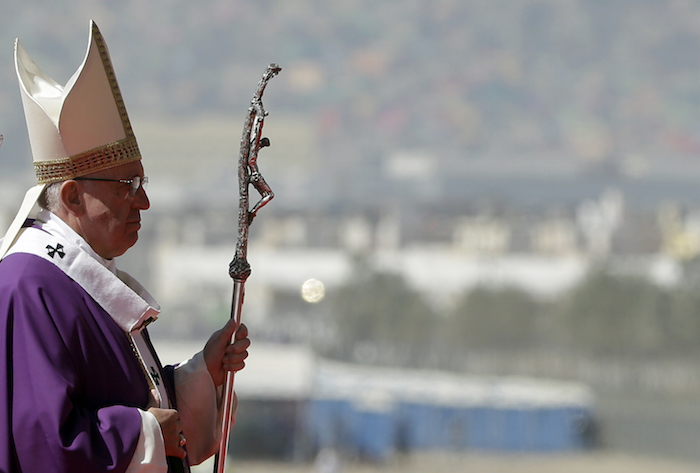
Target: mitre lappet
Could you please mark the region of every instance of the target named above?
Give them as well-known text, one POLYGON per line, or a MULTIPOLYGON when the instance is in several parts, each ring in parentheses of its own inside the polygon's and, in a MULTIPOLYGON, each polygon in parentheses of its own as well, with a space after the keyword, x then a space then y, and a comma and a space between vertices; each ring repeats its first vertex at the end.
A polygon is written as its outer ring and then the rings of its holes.
POLYGON ((26 120, 37 184, 27 191, 19 211, 7 231, 0 247, 0 260, 4 257, 21 232, 26 221, 35 217, 39 210, 38 200, 48 184, 78 177, 141 159, 141 155, 123 101, 106 44, 95 22, 91 21, 87 52, 81 65, 64 87, 60 85, 41 70, 32 60, 19 41, 15 41, 15 64, 26 120))

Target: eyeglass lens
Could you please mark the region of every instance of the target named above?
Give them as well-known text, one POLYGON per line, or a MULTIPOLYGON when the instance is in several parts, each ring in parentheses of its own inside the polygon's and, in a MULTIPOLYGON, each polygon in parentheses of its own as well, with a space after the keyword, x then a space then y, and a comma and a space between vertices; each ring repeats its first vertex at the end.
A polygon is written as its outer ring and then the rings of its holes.
POLYGON ((146 190, 148 182, 148 177, 144 176, 143 178, 136 176, 132 179, 130 191, 132 196, 135 196, 138 191, 140 187, 144 189, 144 191, 146 190))

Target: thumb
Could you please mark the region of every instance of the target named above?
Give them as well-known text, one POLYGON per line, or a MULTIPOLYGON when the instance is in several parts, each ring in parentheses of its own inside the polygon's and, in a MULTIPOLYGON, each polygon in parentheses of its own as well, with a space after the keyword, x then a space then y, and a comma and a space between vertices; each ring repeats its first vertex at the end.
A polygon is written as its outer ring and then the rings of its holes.
POLYGON ((230 342, 237 325, 235 319, 230 319, 221 329, 213 333, 207 342, 204 347, 203 353, 206 365, 209 372, 216 385, 220 385, 223 381, 222 361, 226 348, 230 342))
POLYGON ((232 338, 238 326, 234 318, 230 318, 226 323, 215 335, 216 343, 226 345, 232 341, 232 338))
POLYGON ((205 351, 205 358, 209 353, 223 351, 228 344, 230 343, 237 326, 235 319, 229 319, 225 325, 220 329, 214 332, 206 343, 204 351, 205 351))

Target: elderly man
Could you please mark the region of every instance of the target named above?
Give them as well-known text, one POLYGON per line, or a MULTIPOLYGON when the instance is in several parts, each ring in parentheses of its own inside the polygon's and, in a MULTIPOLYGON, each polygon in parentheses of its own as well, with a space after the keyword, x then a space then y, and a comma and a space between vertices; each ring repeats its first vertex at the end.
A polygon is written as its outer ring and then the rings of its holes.
POLYGON ((0 472, 145 472, 188 471, 190 463, 199 463, 217 451, 220 421, 221 385, 227 372, 242 369, 249 344, 246 328, 231 321, 211 336, 201 353, 175 367, 161 367, 145 328, 158 317, 159 306, 136 280, 116 268, 115 259, 137 242, 142 211, 149 208, 144 170, 105 43, 96 25, 92 22, 89 46, 84 62, 64 88, 42 73, 17 41, 15 59, 38 184, 28 191, 20 211, 0 244, 0 348, 0 472))

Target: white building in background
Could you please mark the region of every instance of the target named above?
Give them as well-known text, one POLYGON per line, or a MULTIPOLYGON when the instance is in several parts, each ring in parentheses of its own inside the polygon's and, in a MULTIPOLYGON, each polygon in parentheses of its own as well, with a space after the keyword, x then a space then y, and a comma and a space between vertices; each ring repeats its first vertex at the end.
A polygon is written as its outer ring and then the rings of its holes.
POLYGON ((577 230, 574 222, 561 218, 552 218, 544 221, 535 225, 531 232, 532 247, 534 252, 546 255, 567 257, 578 253, 577 234, 577 230))
MULTIPOLYGON (((620 193, 614 190, 605 193, 598 199, 585 202, 579 206, 577 220, 560 216, 532 222, 529 229, 530 251, 512 251, 513 228, 507 220, 483 215, 456 217, 451 236, 439 243, 414 243, 403 241, 404 231, 398 209, 386 209, 370 217, 361 212, 326 220, 316 216, 312 222, 297 214, 264 218, 256 222, 257 235, 249 241, 248 254, 253 273, 246 284, 246 313, 249 320, 264 320, 269 312, 272 295, 277 292, 299 293, 304 282, 313 279, 320 281, 327 290, 349 283, 353 275, 357 255, 361 255, 373 270, 397 274, 439 308, 448 308, 464 292, 477 286, 516 287, 543 298, 553 297, 575 286, 602 257, 618 267, 621 274, 643 276, 660 285, 674 285, 682 276, 682 269, 674 256, 658 253, 622 257, 610 254, 612 236, 623 220, 624 202, 620 193), (577 248, 577 235, 583 237, 584 249, 577 248)), ((196 307, 205 302, 213 307, 229 305, 232 283, 226 268, 235 253, 235 240, 225 245, 208 243, 204 232, 208 231, 213 217, 199 212, 177 218, 170 214, 159 219, 158 246, 150 252, 151 286, 163 305, 173 307, 196 307)))
POLYGON ((607 257, 611 252, 612 241, 614 233, 621 225, 624 217, 624 195, 617 189, 609 189, 600 196, 598 200, 590 199, 586 200, 579 205, 577 213, 577 222, 586 239, 586 250, 591 257, 598 258, 607 257))
POLYGON ((497 219, 484 216, 460 218, 453 233, 454 244, 457 249, 466 253, 477 255, 502 255, 508 252, 511 242, 511 229, 507 222, 497 219))
MULTIPOLYGON (((424 295, 438 307, 449 307, 454 300, 465 291, 480 285, 499 287, 517 287, 541 297, 552 297, 572 287, 586 275, 591 262, 581 255, 545 256, 534 254, 508 254, 492 257, 477 256, 447 247, 419 246, 387 251, 381 250, 368 255, 368 260, 377 271, 397 273, 402 276, 409 285, 424 295)), ((251 244, 247 255, 253 271, 246 284, 246 316, 263 319, 267 316, 270 294, 275 291, 299 292, 304 282, 311 278, 321 281, 328 290, 350 282, 353 272, 353 258, 351 253, 340 249, 288 248, 263 247, 251 244)), ((153 275, 159 300, 164 305, 176 306, 200 303, 203 294, 210 298, 219 293, 222 305, 229 303, 232 283, 225 268, 235 252, 234 246, 202 247, 164 245, 154 254, 153 275)), ((674 261, 659 255, 624 264, 625 272, 646 275, 652 280, 661 284, 673 284, 680 276, 680 269, 674 261)))

